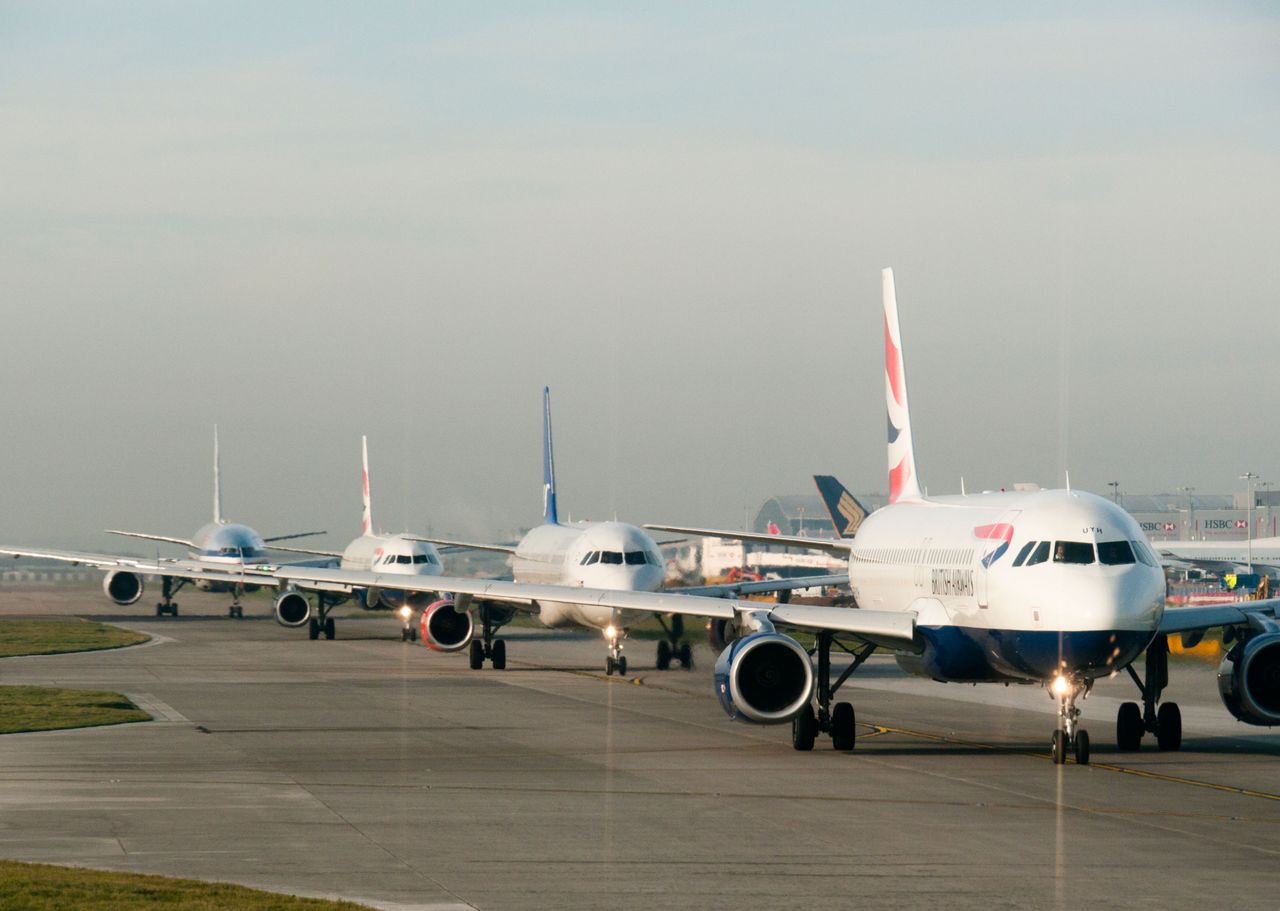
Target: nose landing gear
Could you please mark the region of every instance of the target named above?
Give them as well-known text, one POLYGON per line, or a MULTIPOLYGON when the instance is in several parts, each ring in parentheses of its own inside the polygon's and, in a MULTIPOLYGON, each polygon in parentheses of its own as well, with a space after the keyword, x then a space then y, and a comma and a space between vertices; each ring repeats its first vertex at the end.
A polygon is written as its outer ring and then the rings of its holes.
POLYGON ((1054 764, 1065 764, 1069 753, 1073 755, 1077 764, 1088 765, 1090 757, 1090 740, 1087 732, 1079 727, 1080 710, 1076 705, 1076 697, 1086 698, 1092 685, 1092 680, 1086 680, 1082 683, 1060 674, 1053 679, 1050 686, 1052 693, 1059 701, 1058 725, 1051 738, 1051 754, 1054 764))
POLYGON ((619 629, 611 624, 604 631, 608 647, 608 656, 606 660, 606 676, 612 676, 615 672, 622 676, 627 674, 627 662, 626 657, 622 655, 622 640, 625 635, 625 631, 619 629))

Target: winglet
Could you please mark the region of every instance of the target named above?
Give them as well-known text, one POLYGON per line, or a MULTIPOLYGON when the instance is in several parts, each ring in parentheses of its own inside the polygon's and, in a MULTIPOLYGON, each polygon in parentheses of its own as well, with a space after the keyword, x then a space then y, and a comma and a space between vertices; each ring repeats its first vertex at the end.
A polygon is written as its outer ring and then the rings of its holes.
POLYGON ((867 514, 867 510, 833 475, 814 476, 814 481, 828 511, 837 536, 841 538, 852 538, 867 514))
POLYGON ((367 445, 367 437, 362 434, 362 501, 363 505, 362 520, 362 535, 368 536, 372 534, 371 505, 367 445))
POLYGON ((213 524, 222 524, 222 514, 220 488, 220 464, 218 434, 218 428, 215 423, 214 434, 213 511, 213 524))
POLYGON ((549 387, 544 387, 544 521, 548 524, 558 524, 552 434, 552 428, 549 387))
POLYGON ((922 498, 915 462, 908 403, 905 369, 892 268, 882 270, 886 372, 885 381, 887 414, 889 487, 889 503, 922 498))

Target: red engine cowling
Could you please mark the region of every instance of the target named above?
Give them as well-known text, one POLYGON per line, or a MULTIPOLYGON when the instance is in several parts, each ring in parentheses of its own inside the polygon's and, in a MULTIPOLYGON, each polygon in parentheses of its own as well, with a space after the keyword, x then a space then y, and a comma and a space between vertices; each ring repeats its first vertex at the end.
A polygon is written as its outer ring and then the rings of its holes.
POLYGON ((420 635, 422 643, 433 650, 449 652, 461 650, 469 645, 474 632, 474 624, 470 613, 457 610, 453 601, 448 599, 442 599, 431 604, 423 611, 420 623, 420 635))

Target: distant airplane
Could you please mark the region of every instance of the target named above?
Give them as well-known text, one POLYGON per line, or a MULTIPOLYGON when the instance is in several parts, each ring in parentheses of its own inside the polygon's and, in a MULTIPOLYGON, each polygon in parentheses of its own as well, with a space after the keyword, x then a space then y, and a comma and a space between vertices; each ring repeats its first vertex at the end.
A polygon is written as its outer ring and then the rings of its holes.
POLYGON ((1251 543, 1245 540, 1161 541, 1153 545, 1163 559, 1194 566, 1213 573, 1233 573, 1253 571, 1280 578, 1280 537, 1254 538, 1251 543))
POLYGON ((843 584, 843 575, 716 585, 677 590, 645 600, 642 596, 657 592, 665 578, 665 564, 657 544, 643 529, 618 521, 563 523, 558 519, 549 389, 544 389, 543 415, 544 445, 543 524, 532 529, 514 546, 422 538, 435 544, 510 554, 514 583, 452 578, 392 579, 378 571, 333 570, 287 567, 278 572, 281 578, 303 585, 327 584, 454 593, 454 601, 435 604, 422 617, 423 640, 451 650, 470 646, 470 667, 478 670, 487 659, 496 670, 506 668, 506 643, 494 635, 520 611, 530 611, 547 627, 577 626, 602 631, 607 645, 606 674, 627 674, 627 661, 622 651, 628 628, 656 614, 668 636, 657 645, 657 666, 665 670, 674 659, 688 668, 693 660, 688 643, 682 640, 682 614, 705 614, 693 602, 710 602, 720 614, 726 608, 707 597, 790 590, 824 584, 843 584), (455 614, 469 617, 474 606, 480 622, 480 637, 475 639, 473 624, 454 621, 455 614), (438 629, 432 626, 438 616, 449 620, 438 629))
MULTIPOLYGON (((469 616, 453 612, 451 603, 437 598, 435 593, 409 592, 396 588, 337 586, 334 591, 322 585, 301 583, 283 590, 275 599, 273 610, 280 625, 293 628, 308 625, 309 639, 316 640, 322 634, 331 641, 335 636, 335 623, 328 611, 355 596, 366 609, 397 609, 404 624, 401 640, 417 640, 417 631, 411 620, 415 608, 425 608, 431 620, 424 625, 426 644, 438 649, 451 650, 431 634, 432 629, 445 629, 444 638, 450 642, 457 636, 460 624, 470 627, 469 616), (298 588, 311 589, 317 606, 313 612, 309 599, 298 588)), ((376 571, 391 575, 438 576, 442 571, 441 556, 433 544, 410 534, 385 534, 373 532, 367 444, 367 438, 362 436, 362 533, 341 552, 324 552, 324 556, 337 557, 341 570, 376 571)))
MULTIPOLYGON (((268 571, 276 566, 270 553, 273 543, 324 534, 320 531, 297 533, 264 538, 248 526, 229 523, 222 517, 218 434, 215 426, 214 437, 214 471, 213 518, 190 538, 184 538, 108 529, 110 534, 180 545, 190 549, 186 559, 148 559, 125 556, 23 547, 0 547, 0 554, 53 560, 105 570, 103 589, 109 599, 120 606, 133 605, 143 596, 145 576, 160 576, 163 601, 156 603, 156 616, 178 615, 179 605, 171 599, 184 585, 191 584, 201 591, 233 594, 228 616, 243 618, 242 595, 264 585, 273 587, 277 581, 268 571)), ((311 553, 317 552, 292 549, 296 552, 311 553)))

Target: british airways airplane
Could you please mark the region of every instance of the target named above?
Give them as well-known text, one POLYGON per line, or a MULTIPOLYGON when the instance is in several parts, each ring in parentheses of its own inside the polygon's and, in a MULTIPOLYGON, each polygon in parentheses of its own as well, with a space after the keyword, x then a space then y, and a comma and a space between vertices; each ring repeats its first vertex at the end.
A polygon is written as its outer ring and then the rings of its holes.
MULTIPOLYGON (((1077 706, 1099 678, 1125 671, 1136 685, 1141 702, 1124 702, 1115 721, 1119 748, 1136 749, 1149 732, 1162 750, 1178 750, 1183 734, 1178 704, 1161 700, 1167 684, 1168 635, 1194 639, 1219 626, 1231 648, 1219 669, 1218 687, 1225 706, 1239 721, 1262 726, 1280 725, 1280 600, 1165 610, 1165 576, 1135 520, 1108 499, 1072 489, 925 497, 917 473, 893 274, 887 268, 882 275, 890 504, 862 520, 852 540, 821 541, 803 537, 756 535, 674 526, 647 526, 677 533, 714 535, 807 547, 821 546, 847 555, 856 608, 760 603, 670 593, 619 590, 611 579, 583 578, 581 587, 436 577, 430 584, 454 592, 458 610, 486 604, 578 603, 616 617, 639 611, 706 616, 734 637, 718 658, 714 675, 715 694, 730 718, 760 724, 791 723, 793 747, 811 751, 819 732, 828 733, 836 750, 855 748, 855 713, 851 702, 832 702, 841 685, 878 649, 889 650, 906 670, 941 682, 1041 684, 1058 702, 1058 722, 1050 740, 1053 762, 1089 762, 1091 745, 1077 706), (808 650, 778 627, 815 632, 815 646, 808 650), (852 663, 837 674, 830 659, 833 647, 852 655, 852 663), (1132 665, 1145 652, 1145 679, 1132 665)), ((283 567, 277 575, 285 579, 319 575, 356 584, 386 584, 378 575, 283 567)))
MULTIPOLYGON (((401 641, 417 640, 417 631, 411 621, 415 609, 428 609, 432 600, 440 600, 437 592, 408 591, 395 587, 359 587, 301 583, 286 587, 275 599, 273 609, 277 622, 292 629, 307 625, 310 640, 317 640, 321 634, 330 641, 335 638, 335 620, 328 614, 333 608, 354 597, 367 610, 389 609, 397 611, 404 624, 401 641), (316 601, 314 610, 309 599, 298 588, 310 589, 316 601)), ((362 532, 341 552, 296 549, 298 553, 317 554, 337 559, 342 570, 366 571, 375 570, 388 575, 437 576, 442 572, 441 554, 430 542, 407 533, 395 534, 374 533, 372 519, 367 440, 362 436, 362 532)), ((463 618, 447 618, 442 615, 436 621, 437 628, 451 620, 453 635, 457 635, 456 628, 463 618)), ((439 643, 427 638, 427 644, 441 647, 439 643)), ((294 548, 282 547, 277 549, 292 552, 294 548)))
MULTIPOLYGON (((178 615, 179 606, 172 596, 188 583, 202 591, 232 594, 229 617, 243 618, 240 596, 261 586, 274 586, 277 582, 269 572, 277 567, 269 551, 283 549, 271 546, 278 542, 325 534, 321 531, 304 532, 264 538, 249 526, 227 522, 222 515, 218 434, 215 425, 214 438, 213 513, 211 522, 199 528, 191 538, 185 538, 108 529, 111 534, 188 547, 186 559, 149 559, 115 555, 23 547, 0 547, 0 554, 53 560, 99 568, 106 572, 103 584, 104 593, 114 603, 123 606, 131 605, 142 599, 146 576, 159 576, 162 584, 162 600, 155 605, 156 616, 178 615)), ((294 552, 317 554, 322 552, 291 548, 294 552)))

